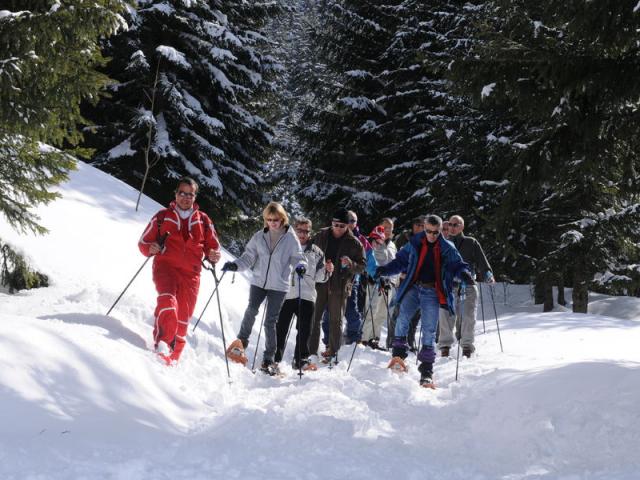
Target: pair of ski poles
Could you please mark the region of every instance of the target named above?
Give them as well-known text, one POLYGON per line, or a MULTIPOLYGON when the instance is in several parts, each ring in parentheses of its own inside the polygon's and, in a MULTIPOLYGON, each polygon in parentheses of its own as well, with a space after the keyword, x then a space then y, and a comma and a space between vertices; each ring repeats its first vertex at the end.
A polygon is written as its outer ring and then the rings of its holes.
MULTIPOLYGON (((364 325, 367 320, 367 315, 371 316, 372 334, 375 339, 375 328, 373 310, 373 295, 369 294, 369 304, 365 310, 364 319, 361 327, 359 332, 359 336, 361 337, 364 329, 364 325)), ((380 286, 379 288, 383 288, 383 293, 382 293, 385 303, 387 311, 387 332, 389 329, 390 318, 389 311, 389 305, 388 294, 384 287, 380 286)), ((349 371, 354 357, 358 342, 354 340, 354 345, 350 359, 347 369, 347 373, 349 371)), ((389 335, 389 332, 386 334, 389 335)), ((368 294, 368 288, 367 291, 368 294)))
MULTIPOLYGON (((226 341, 222 316, 220 299, 219 294, 219 286, 226 273, 224 270, 219 280, 215 271, 215 266, 209 267, 202 261, 203 268, 212 272, 213 278, 214 276, 215 287, 196 322, 192 331, 195 331, 206 310, 214 295, 216 295, 217 299, 220 322, 221 333, 223 342, 223 346, 225 354, 225 359, 228 378, 231 379, 228 361, 226 354, 226 341)), ((109 309, 106 315, 108 316, 118 303, 130 286, 152 257, 151 256, 146 258, 140 267, 136 272, 123 290, 109 309)))

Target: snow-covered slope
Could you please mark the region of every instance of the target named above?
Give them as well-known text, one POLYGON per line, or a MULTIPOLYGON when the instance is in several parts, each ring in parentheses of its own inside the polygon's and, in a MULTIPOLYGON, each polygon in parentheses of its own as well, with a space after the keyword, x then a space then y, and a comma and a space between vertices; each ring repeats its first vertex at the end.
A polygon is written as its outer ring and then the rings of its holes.
MULTIPOLYGON (((25 252, 37 268, 51 276, 53 287, 0 297, 0 477, 4 479, 101 479, 330 478, 369 479, 373 477, 469 479, 638 479, 640 435, 640 299, 593 296, 593 315, 578 315, 560 310, 545 315, 532 305, 527 286, 494 289, 505 353, 501 353, 489 288, 484 287, 486 335, 479 320, 476 357, 460 362, 459 381, 454 381, 456 360, 438 359, 434 372, 440 388, 434 392, 418 388, 416 368, 401 378, 384 369, 389 355, 359 348, 349 373, 344 360, 336 368, 305 375, 301 380, 285 366, 288 376, 278 381, 231 364, 232 383, 227 380, 216 302, 211 305, 176 368, 162 367, 149 350, 155 297, 148 264, 110 316, 104 314, 143 261, 135 244, 149 218, 160 206, 146 198, 139 213, 133 211, 137 192, 122 183, 82 163, 69 182, 61 187, 62 199, 38 210, 51 233, 44 237, 18 236, 0 218, 0 236, 25 252)), ((221 283, 222 310, 227 340, 235 335, 247 298, 247 278, 237 274, 233 284, 228 276, 221 283)), ((197 315, 213 290, 210 275, 204 271, 197 315)), ((258 331, 258 319, 249 353, 253 354, 258 331)), ((343 360, 352 352, 346 346, 340 353, 343 360)), ((292 344, 285 359, 290 364, 292 344)))

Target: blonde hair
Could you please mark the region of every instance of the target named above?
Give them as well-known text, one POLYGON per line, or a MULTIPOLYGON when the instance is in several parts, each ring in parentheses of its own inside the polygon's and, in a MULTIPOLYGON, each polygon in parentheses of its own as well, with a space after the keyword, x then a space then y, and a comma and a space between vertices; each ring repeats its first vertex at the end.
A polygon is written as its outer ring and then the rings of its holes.
POLYGON ((282 227, 289 225, 289 218, 287 213, 282 205, 278 202, 272 201, 265 207, 263 211, 263 215, 264 227, 268 227, 267 217, 271 215, 275 215, 279 217, 282 221, 282 227))

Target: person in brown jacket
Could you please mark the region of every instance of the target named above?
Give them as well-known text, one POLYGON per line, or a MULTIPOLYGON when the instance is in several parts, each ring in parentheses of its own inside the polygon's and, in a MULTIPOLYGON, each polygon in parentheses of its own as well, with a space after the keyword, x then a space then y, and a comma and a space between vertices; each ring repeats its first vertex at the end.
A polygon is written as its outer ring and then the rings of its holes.
POLYGON ((322 354, 324 363, 337 363, 337 355, 342 342, 342 318, 345 312, 346 303, 351 291, 355 275, 362 272, 365 267, 365 254, 363 246, 347 228, 349 220, 347 209, 340 209, 333 215, 331 227, 323 228, 314 238, 313 243, 319 247, 325 254, 326 261, 325 266, 327 272, 332 273, 328 282, 316 284, 317 297, 312 330, 309 342, 309 350, 310 354, 316 354, 319 348, 321 324, 324 312, 328 309, 329 319, 329 336, 326 351, 322 354))

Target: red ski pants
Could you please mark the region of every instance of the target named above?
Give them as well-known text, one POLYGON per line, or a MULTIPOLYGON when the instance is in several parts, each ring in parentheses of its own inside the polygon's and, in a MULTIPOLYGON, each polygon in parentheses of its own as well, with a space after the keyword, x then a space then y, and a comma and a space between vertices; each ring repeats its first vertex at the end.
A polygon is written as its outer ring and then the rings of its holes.
POLYGON ((177 361, 185 345, 189 321, 194 311, 199 290, 200 274, 177 269, 166 265, 154 265, 153 274, 153 280, 158 294, 156 308, 154 313, 155 321, 153 333, 155 346, 161 341, 166 342, 173 350, 171 357, 177 361))

